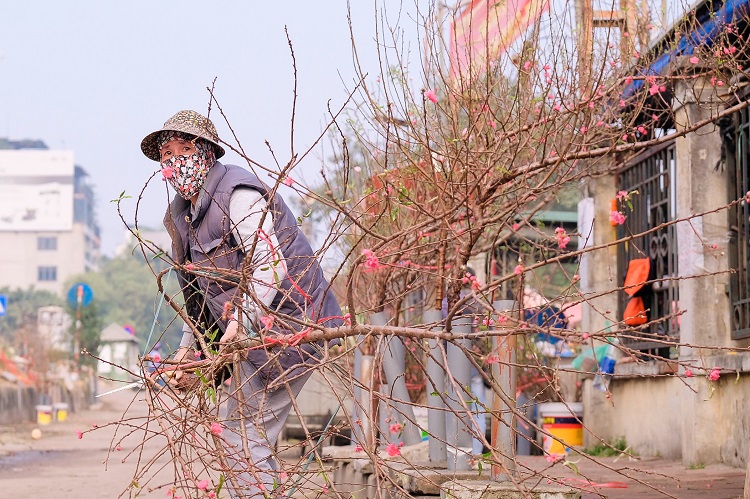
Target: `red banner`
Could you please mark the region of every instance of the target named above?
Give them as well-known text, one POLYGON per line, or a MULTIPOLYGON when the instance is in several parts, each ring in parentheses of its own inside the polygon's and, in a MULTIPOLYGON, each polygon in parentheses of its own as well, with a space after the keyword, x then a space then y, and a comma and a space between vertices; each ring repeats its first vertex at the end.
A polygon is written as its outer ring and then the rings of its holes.
POLYGON ((468 82, 485 73, 488 63, 499 58, 517 39, 549 9, 549 0, 472 0, 470 4, 456 15, 451 25, 450 54, 450 74, 453 79, 468 82))

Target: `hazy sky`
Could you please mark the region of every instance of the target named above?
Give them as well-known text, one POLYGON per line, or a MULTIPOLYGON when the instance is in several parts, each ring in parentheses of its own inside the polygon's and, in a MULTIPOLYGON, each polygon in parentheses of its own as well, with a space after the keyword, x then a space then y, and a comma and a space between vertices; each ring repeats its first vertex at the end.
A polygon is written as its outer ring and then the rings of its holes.
MULTIPOLYGON (((132 221, 136 197, 158 165, 142 156, 139 146, 142 137, 158 128, 179 109, 206 111, 209 99, 206 87, 217 77, 215 93, 248 155, 267 165, 271 160, 263 141, 269 140, 282 163, 289 158, 289 129, 293 81, 290 55, 284 31, 287 25, 295 50, 298 71, 297 150, 307 148, 321 131, 329 99, 334 107, 344 102, 347 86, 352 87, 354 72, 345 0, 267 2, 245 1, 199 2, 188 0, 111 2, 98 0, 4 2, 0 10, 0 135, 13 139, 43 139, 51 149, 73 149, 76 163, 89 172, 97 197, 97 213, 102 232, 102 250, 110 255, 123 238, 124 227, 111 200, 124 191, 135 198, 124 202, 126 220, 132 221)), ((365 70, 374 78, 379 73, 374 43, 375 7, 373 0, 352 0, 352 13, 365 70)), ((157 179, 147 191, 139 211, 139 224, 159 227, 166 204, 165 182, 157 179)), ((319 168, 320 154, 309 157, 292 176, 309 185, 314 184, 319 168)), ((218 115, 211 114, 223 139, 229 139, 228 127, 218 115)), ((401 13, 401 24, 416 31, 413 14, 401 13)), ((395 18, 400 1, 389 0, 389 16, 395 18)), ((229 151, 226 162, 239 163, 239 157, 229 151)), ((414 11, 413 0, 406 0, 409 10, 414 11)))

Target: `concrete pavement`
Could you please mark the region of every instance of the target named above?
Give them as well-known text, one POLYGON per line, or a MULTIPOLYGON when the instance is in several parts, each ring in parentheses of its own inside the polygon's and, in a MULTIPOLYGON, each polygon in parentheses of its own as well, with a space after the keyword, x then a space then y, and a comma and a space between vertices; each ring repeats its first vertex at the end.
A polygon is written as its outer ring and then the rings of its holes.
MULTIPOLYGON (((121 442, 114 436, 116 426, 107 425, 123 420, 123 414, 129 423, 137 423, 148 413, 142 392, 138 393, 129 390, 101 398, 101 407, 70 415, 67 421, 41 426, 32 423, 0 427, 0 497, 71 499, 130 497, 139 492, 139 497, 165 497, 173 482, 174 473, 168 453, 159 454, 164 448, 163 441, 151 440, 139 451, 143 433, 137 430, 121 442), (153 456, 154 462, 151 468, 154 478, 148 483, 142 483, 138 489, 127 489, 133 479, 139 458, 142 463, 153 456), (37 440, 30 438, 33 428, 40 428, 43 436, 37 440), (77 438, 76 431, 91 430, 95 424, 99 428, 84 434, 82 439, 77 438)), ((699 469, 686 469, 679 461, 659 459, 598 458, 594 461, 582 456, 578 461, 579 475, 559 464, 552 466, 542 457, 521 456, 519 466, 544 472, 563 484, 581 487, 584 491, 583 498, 608 497, 615 499, 673 497, 683 499, 734 499, 742 496, 745 470, 722 465, 709 465, 699 469)), ((307 496, 319 495, 320 491, 307 486, 307 496)), ((117 434, 122 436, 127 428, 120 426, 117 434)))

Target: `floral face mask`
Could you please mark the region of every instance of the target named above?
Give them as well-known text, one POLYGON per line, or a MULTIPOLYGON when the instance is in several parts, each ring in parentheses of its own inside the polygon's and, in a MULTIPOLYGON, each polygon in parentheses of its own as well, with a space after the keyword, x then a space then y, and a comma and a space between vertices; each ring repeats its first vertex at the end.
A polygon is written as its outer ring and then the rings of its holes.
POLYGON ((190 135, 180 132, 167 131, 162 134, 157 143, 160 149, 169 142, 176 139, 191 141, 195 149, 191 154, 172 154, 161 162, 163 176, 180 196, 187 200, 199 193, 205 182, 209 170, 215 163, 215 153, 212 145, 206 141, 200 139, 196 140, 190 135))

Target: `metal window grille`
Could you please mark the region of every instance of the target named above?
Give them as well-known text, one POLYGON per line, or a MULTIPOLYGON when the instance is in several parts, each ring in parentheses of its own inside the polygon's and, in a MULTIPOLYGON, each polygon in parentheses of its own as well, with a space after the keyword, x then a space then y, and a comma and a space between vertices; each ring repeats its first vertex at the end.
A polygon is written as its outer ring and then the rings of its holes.
MULTIPOLYGON (((639 234, 654 228, 658 229, 620 245, 618 256, 619 284, 623 285, 629 262, 638 258, 649 258, 651 269, 649 279, 655 282, 646 285, 640 294, 647 312, 648 322, 631 333, 625 333, 623 343, 634 350, 647 351, 655 349, 665 358, 670 350, 665 342, 679 340, 679 319, 675 314, 679 311, 677 242, 675 225, 660 227, 664 223, 674 220, 676 215, 676 161, 674 140, 643 152, 633 159, 619 172, 618 181, 619 189, 630 192, 632 210, 626 202, 619 201, 618 209, 628 217, 624 224, 618 227, 618 237, 639 234)), ((621 319, 630 297, 620 291, 619 302, 621 319)))
MULTIPOLYGON (((741 202, 731 209, 729 215, 730 234, 729 251, 730 267, 736 271, 730 275, 730 295, 732 310, 732 339, 738 339, 750 337, 750 246, 750 207, 747 202, 741 202)), ((736 145, 733 152, 734 168, 728 168, 729 174, 729 194, 731 198, 738 199, 746 195, 750 188, 750 110, 746 108, 737 113, 734 134, 736 145)))

